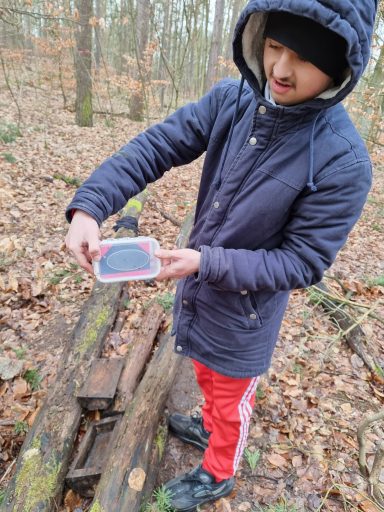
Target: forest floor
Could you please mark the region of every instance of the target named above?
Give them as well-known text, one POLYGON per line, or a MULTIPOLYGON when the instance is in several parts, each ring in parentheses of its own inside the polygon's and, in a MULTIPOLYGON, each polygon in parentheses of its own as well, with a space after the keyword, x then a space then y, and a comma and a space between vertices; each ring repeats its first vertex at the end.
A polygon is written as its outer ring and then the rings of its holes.
MULTIPOLYGON (((15 128, 16 113, 6 90, 0 90, 0 202, 2 214, 0 221, 0 361, 10 363, 10 374, 0 379, 0 499, 14 468, 14 463, 27 430, 32 424, 50 385, 55 379, 58 362, 95 280, 83 272, 68 255, 63 245, 67 227, 63 212, 76 190, 76 183, 84 180, 95 166, 145 127, 122 117, 107 119, 97 116, 92 130, 74 125, 74 114, 63 110, 60 97, 47 88, 37 89, 25 87, 22 93, 22 122, 20 135, 15 128)), ((374 378, 362 361, 346 344, 339 331, 319 305, 314 304, 307 291, 297 291, 292 294, 271 368, 259 385, 246 454, 239 468, 235 490, 232 496, 204 509, 225 512, 380 511, 367 496, 367 483, 359 474, 356 430, 360 421, 383 408, 384 391, 383 378, 374 378)), ((383 150, 373 150, 374 185, 361 219, 328 274, 327 285, 339 296, 347 289, 349 299, 363 306, 350 311, 362 325, 367 339, 366 349, 384 366, 384 335, 382 322, 384 305, 383 223, 384 213, 384 185, 383 150)), ((159 182, 149 187, 150 197, 140 220, 140 234, 154 236, 166 248, 173 248, 179 228, 160 213, 165 212, 181 222, 196 198, 202 160, 172 170, 159 182)), ((146 306, 156 296, 168 301, 175 288, 171 282, 149 286, 143 282, 128 286, 129 300, 126 305, 126 320, 118 347, 108 348, 122 356, 146 306)), ((189 413, 199 409, 202 400, 194 382, 189 362, 184 360, 167 404, 165 415, 177 409, 189 413)), ((169 436, 157 485, 197 464, 201 453, 169 436)), ((383 429, 379 427, 367 433, 368 467, 372 463, 383 429)), ((87 510, 89 502, 80 499, 63 504, 61 511, 87 510)), ((103 238, 110 236, 116 218, 111 218, 102 227, 103 238)), ((384 485, 384 468, 379 479, 384 485)))

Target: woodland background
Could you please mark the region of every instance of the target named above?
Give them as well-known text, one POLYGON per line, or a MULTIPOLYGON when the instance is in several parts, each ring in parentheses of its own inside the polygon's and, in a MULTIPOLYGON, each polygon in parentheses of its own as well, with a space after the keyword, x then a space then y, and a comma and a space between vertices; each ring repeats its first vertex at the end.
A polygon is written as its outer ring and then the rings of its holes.
MULTIPOLYGON (((93 278, 84 274, 66 253, 63 242, 67 228, 63 213, 75 190, 95 166, 147 126, 159 120, 183 104, 198 98, 223 76, 239 76, 231 60, 231 35, 244 0, 155 0, 0 1, 0 297, 0 503, 26 433, 32 425, 55 374, 68 337, 92 288, 93 278)), ((260 384, 247 454, 239 470, 236 498, 222 501, 216 510, 285 512, 362 510, 368 512, 383 510, 382 496, 384 480, 383 422, 378 421, 365 433, 368 470, 376 463, 375 482, 369 483, 358 465, 359 445, 356 432, 361 420, 383 412, 384 384, 384 340, 383 331, 384 287, 383 240, 384 194, 383 150, 384 66, 384 5, 380 2, 371 60, 363 79, 345 104, 370 149, 374 166, 374 185, 361 219, 325 280, 334 300, 349 313, 366 337, 361 351, 373 356, 377 366, 372 369, 344 342, 348 334, 332 322, 323 309, 317 290, 295 291, 285 319, 272 369, 260 384)), ((149 187, 149 198, 140 222, 140 233, 158 238, 164 247, 173 247, 181 222, 193 205, 197 192, 202 160, 168 173, 160 182, 149 187)), ((172 303, 173 283, 130 285, 123 313, 125 324, 120 334, 107 342, 104 353, 111 356, 124 356, 149 302, 157 300, 167 309, 172 303)), ((171 479, 175 471, 189 466, 196 456, 187 451, 188 461, 172 439, 167 445, 162 473, 171 479)), ((88 510, 86 501, 67 495, 59 510, 88 510)), ((115 219, 108 220, 103 228, 103 238, 111 235, 115 219)), ((92 418, 84 417, 83 432, 92 418)))

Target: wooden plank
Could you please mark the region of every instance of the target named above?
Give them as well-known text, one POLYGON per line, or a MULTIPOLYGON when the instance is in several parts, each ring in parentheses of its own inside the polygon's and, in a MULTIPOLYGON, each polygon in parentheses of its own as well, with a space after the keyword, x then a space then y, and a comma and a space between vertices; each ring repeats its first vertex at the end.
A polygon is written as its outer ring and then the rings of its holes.
POLYGON ((65 480, 67 485, 76 492, 82 496, 87 497, 94 497, 95 488, 99 480, 110 453, 110 445, 113 431, 120 419, 120 416, 112 416, 96 422, 91 423, 79 447, 78 453, 71 466, 65 480))
POLYGON ((87 378, 77 396, 79 402, 82 407, 88 410, 104 410, 111 406, 116 392, 119 379, 123 368, 124 362, 122 358, 101 358, 93 361, 87 378))

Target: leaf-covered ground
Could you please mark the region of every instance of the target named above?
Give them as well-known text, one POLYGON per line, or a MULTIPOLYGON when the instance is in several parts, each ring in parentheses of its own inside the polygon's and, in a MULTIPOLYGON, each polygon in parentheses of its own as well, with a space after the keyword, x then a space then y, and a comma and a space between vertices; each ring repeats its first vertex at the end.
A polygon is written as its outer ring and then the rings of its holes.
MULTIPOLYGON (((63 112, 60 98, 48 88, 34 89, 26 87, 22 92, 22 122, 20 137, 15 126, 16 111, 6 90, 0 90, 0 202, 2 214, 0 221, 0 303, 1 369, 3 378, 0 383, 0 489, 4 488, 13 470, 15 457, 56 373, 56 369, 70 332, 93 285, 93 278, 87 275, 71 260, 63 245, 67 227, 63 212, 75 191, 76 183, 83 181, 94 167, 142 129, 145 125, 122 118, 96 118, 94 129, 75 127, 73 113, 63 112)), ((284 322, 272 367, 259 386, 247 451, 238 473, 236 489, 232 497, 217 504, 216 511, 311 511, 380 510, 367 498, 367 484, 359 474, 356 429, 362 418, 381 410, 384 396, 383 375, 372 376, 362 361, 345 343, 338 329, 305 290, 293 293, 284 322)), ((383 306, 384 302, 383 276, 384 186, 383 153, 376 149, 373 153, 375 168, 373 189, 361 219, 328 275, 337 279, 326 280, 332 292, 365 306, 349 310, 363 326, 367 341, 366 351, 375 355, 380 365, 384 366, 383 306)), ((172 171, 150 188, 150 199, 140 220, 140 234, 157 237, 163 247, 172 248, 180 228, 162 216, 163 211, 181 222, 194 200, 198 186, 201 160, 172 171)), ((123 354, 148 302, 156 296, 167 303, 173 290, 173 283, 149 285, 139 283, 130 286, 124 313, 125 323, 118 342, 114 339, 106 349, 123 354)), ((199 459, 199 453, 169 438, 158 484, 193 466, 199 459)), ((198 391, 186 394, 181 383, 175 384, 168 408, 180 407, 187 413, 202 405, 198 391)), ((384 429, 379 425, 367 435, 368 465, 371 463, 384 429)), ((190 390, 194 378, 186 362, 181 379, 190 390)), ((86 511, 86 503, 74 500, 62 509, 71 511, 78 505, 86 511)), ((113 217, 102 229, 103 238, 112 235, 113 217)))

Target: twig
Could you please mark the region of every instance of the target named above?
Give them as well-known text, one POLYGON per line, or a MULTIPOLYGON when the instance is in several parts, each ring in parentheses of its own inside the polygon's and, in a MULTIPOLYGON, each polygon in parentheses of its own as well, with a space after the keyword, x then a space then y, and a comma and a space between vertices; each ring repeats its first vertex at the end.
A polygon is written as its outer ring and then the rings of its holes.
POLYGON ((4 474, 3 475, 0 480, 0 486, 2 482, 3 482, 10 472, 15 464, 17 459, 15 458, 12 462, 8 467, 4 474))
POLYGON ((384 441, 382 441, 375 455, 373 465, 370 474, 369 478, 370 490, 372 496, 380 505, 384 507, 384 497, 382 492, 380 488, 380 473, 383 468, 384 458, 384 441))
POLYGON ((366 445, 364 435, 365 431, 369 428, 370 425, 384 419, 384 409, 375 415, 365 418, 359 425, 357 431, 357 438, 359 446, 359 467, 361 472, 364 477, 368 477, 369 473, 366 460, 366 445))
POLYGON ((183 223, 178 220, 172 215, 166 212, 165 212, 158 207, 155 202, 154 199, 148 198, 148 201, 150 205, 166 219, 176 226, 181 227, 183 223))

